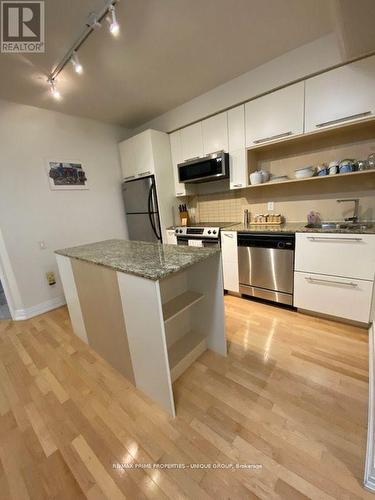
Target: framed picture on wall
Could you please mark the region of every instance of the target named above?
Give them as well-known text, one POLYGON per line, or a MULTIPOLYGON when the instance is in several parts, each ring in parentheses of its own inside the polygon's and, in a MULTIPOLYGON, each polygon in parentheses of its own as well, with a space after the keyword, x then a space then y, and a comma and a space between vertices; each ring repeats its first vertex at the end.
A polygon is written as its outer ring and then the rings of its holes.
POLYGON ((85 169, 84 168, 82 162, 71 160, 47 160, 47 170, 50 188, 53 190, 77 190, 88 189, 88 181, 85 169))

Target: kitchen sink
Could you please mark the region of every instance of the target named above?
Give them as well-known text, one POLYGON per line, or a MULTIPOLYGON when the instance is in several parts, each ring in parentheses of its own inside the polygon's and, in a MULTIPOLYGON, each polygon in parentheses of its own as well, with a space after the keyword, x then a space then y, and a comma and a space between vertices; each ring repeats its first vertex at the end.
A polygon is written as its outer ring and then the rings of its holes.
POLYGON ((308 224, 304 227, 313 229, 340 230, 340 229, 365 230, 373 227, 373 224, 365 223, 348 223, 342 222, 344 223, 332 222, 324 222, 317 224, 308 224))

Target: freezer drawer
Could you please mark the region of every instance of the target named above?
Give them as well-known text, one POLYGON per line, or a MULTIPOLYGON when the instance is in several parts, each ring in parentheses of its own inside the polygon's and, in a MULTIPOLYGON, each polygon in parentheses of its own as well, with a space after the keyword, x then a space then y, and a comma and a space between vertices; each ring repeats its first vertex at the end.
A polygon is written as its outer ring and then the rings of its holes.
POLYGON ((343 318, 364 323, 369 323, 373 286, 372 281, 309 273, 295 272, 295 283, 294 306, 301 309, 343 318))
POLYGON ((283 249, 243 246, 238 246, 239 286, 243 285, 291 294, 293 293, 293 278, 294 256, 293 250, 283 249))

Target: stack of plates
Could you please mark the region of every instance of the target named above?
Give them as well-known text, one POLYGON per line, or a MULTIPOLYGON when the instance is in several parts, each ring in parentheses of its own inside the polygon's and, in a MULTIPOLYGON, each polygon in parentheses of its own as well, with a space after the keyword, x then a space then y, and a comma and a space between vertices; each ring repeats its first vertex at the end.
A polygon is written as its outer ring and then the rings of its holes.
POLYGON ((287 175, 284 175, 280 176, 273 176, 270 180, 269 182, 280 182, 287 181, 289 179, 287 175))

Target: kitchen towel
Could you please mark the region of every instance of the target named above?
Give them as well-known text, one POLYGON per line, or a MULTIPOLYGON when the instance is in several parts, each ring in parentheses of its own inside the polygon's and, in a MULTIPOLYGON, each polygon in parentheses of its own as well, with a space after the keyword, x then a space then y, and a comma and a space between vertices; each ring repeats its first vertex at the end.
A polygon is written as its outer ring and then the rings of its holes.
POLYGON ((202 240, 188 240, 188 245, 190 246, 199 247, 203 247, 203 243, 202 240))

